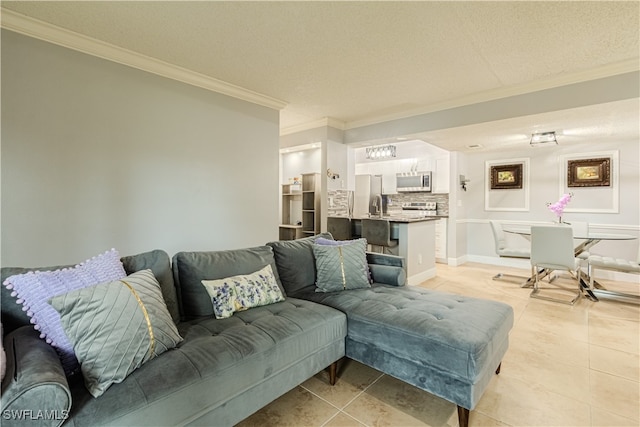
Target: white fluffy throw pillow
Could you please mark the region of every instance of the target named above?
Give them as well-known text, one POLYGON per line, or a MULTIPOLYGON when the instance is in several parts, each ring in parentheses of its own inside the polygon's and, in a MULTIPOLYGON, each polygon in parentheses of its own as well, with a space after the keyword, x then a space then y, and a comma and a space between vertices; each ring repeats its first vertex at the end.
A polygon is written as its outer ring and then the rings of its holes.
POLYGON ((6 370, 6 356, 3 345, 3 337, 4 339, 2 324, 0 323, 0 355, 0 366, 1 380, 4 378, 6 370))

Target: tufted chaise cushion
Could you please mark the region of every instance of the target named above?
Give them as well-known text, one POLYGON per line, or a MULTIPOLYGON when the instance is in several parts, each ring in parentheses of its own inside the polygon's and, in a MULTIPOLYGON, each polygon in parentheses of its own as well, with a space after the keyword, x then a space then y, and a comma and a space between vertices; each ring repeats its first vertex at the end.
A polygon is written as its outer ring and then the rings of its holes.
POLYGON ((333 307, 344 312, 348 320, 347 357, 358 360, 433 393, 469 408, 474 406, 481 393, 474 394, 475 385, 480 382, 482 390, 500 362, 508 343, 508 333, 513 324, 513 308, 500 302, 473 298, 415 287, 396 287, 374 284, 372 288, 351 290, 324 294, 307 291, 297 294, 296 297, 307 299, 333 307))

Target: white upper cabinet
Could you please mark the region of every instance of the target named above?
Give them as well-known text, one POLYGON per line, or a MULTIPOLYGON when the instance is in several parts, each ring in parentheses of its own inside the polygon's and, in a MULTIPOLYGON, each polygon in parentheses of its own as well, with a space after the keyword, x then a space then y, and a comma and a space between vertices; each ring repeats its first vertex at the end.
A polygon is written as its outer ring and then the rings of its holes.
POLYGON ((433 184, 434 186, 432 190, 435 193, 449 193, 450 189, 449 187, 450 165, 450 160, 448 155, 440 158, 434 159, 436 164, 433 172, 433 184))
POLYGON ((449 154, 436 158, 408 159, 402 159, 356 164, 355 173, 357 175, 365 174, 376 175, 382 175, 382 189, 384 194, 397 194, 396 185, 396 173, 408 173, 413 170, 422 171, 433 171, 433 187, 432 191, 435 193, 449 193, 449 154))

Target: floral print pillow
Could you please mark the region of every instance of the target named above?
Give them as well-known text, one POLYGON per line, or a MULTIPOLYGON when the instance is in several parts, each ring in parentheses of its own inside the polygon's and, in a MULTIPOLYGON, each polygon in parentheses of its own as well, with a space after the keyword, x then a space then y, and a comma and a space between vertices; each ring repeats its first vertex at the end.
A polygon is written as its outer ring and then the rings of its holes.
POLYGON ((215 280, 203 280, 202 283, 210 297, 212 301, 214 314, 217 319, 221 319, 230 317, 237 311, 242 311, 254 307, 266 305, 282 301, 285 299, 277 283, 271 267, 272 266, 268 265, 258 271, 247 275, 241 275, 215 280))

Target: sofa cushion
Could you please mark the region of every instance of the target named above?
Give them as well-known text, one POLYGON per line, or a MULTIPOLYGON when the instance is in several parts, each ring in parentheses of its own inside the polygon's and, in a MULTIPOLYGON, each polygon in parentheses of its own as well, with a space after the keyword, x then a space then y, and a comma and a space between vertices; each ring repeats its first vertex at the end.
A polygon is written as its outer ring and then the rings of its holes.
POLYGON ((276 241, 267 243, 273 250, 279 276, 282 284, 287 294, 293 294, 306 287, 314 285, 316 280, 316 274, 315 259, 313 253, 313 244, 316 239, 321 238, 332 239, 331 233, 323 233, 318 235, 289 241, 276 241))
POLYGON ((11 296, 17 298, 16 302, 22 305, 35 329, 40 332, 40 336, 57 349, 60 355, 65 372, 70 375, 78 366, 73 347, 62 327, 59 315, 48 302, 50 298, 74 290, 125 277, 126 275, 117 251, 113 249, 74 266, 76 267, 47 271, 30 271, 9 277, 3 282, 6 288, 12 291, 11 296))
POLYGON ((267 265, 271 265, 276 281, 285 295, 281 285, 272 249, 266 246, 252 248, 223 251, 195 252, 180 252, 174 255, 172 266, 174 278, 181 301, 183 319, 188 320, 203 316, 213 316, 213 309, 210 297, 202 284, 202 280, 212 280, 225 278, 233 276, 249 274, 259 270, 267 265))
POLYGON ((318 365, 317 354, 329 350, 336 353, 335 361, 344 355, 344 341, 346 334, 346 319, 344 314, 334 309, 307 301, 287 297, 286 301, 239 312, 227 319, 203 318, 177 325, 184 340, 178 347, 143 365, 121 383, 115 384, 98 399, 94 399, 80 388, 72 386, 74 402, 74 425, 127 425, 126 420, 136 419, 147 425, 183 425, 208 409, 220 406, 254 388, 258 382, 279 381, 279 376, 288 374, 290 367, 303 364, 309 372, 319 372, 330 363, 318 365))
POLYGON ((126 256, 121 258, 125 270, 128 275, 141 270, 150 269, 160 285, 163 297, 169 312, 174 322, 178 323, 180 319, 179 304, 172 273, 170 256, 163 250, 153 250, 148 252, 130 256, 126 256))
POLYGON ((337 245, 313 244, 313 252, 315 260, 317 272, 316 279, 316 292, 332 292, 350 289, 366 288, 370 287, 369 280, 367 273, 368 269, 365 253, 367 244, 365 239, 358 239, 347 243, 343 242, 337 245))
POLYGON ((161 293, 160 286, 150 270, 142 270, 122 279, 76 290, 51 298, 50 303, 60 314, 62 325, 74 347, 87 388, 94 397, 100 397, 111 384, 121 382, 132 372, 143 364, 177 345, 182 340, 168 311, 161 293))
POLYGON ((270 264, 257 271, 248 275, 240 275, 222 279, 212 280, 203 280, 202 283, 211 299, 215 317, 218 319, 230 317, 234 312, 245 310, 249 308, 261 306, 283 301, 284 297, 276 281, 270 264))

